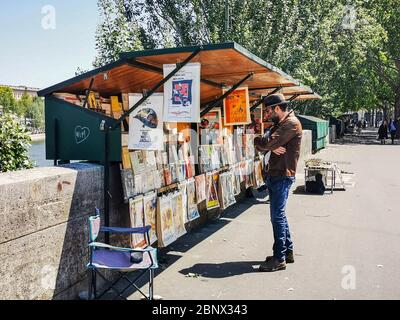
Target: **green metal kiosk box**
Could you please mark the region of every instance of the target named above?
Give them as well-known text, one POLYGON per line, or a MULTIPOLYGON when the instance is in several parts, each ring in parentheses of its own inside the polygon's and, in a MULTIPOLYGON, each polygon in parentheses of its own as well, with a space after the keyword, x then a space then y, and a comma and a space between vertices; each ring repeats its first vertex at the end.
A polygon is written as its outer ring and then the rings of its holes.
POLYGON ((301 123, 304 130, 312 130, 312 151, 315 152, 323 148, 325 148, 326 144, 326 138, 329 132, 329 122, 325 120, 312 116, 298 115, 297 117, 301 123))
MULTIPOLYGON (((83 108, 50 95, 45 97, 46 149, 46 158, 54 160, 81 160, 105 162, 105 134, 104 127, 114 125, 116 120, 101 113, 85 108, 83 108)), ((121 161, 121 127, 109 132, 109 161, 121 161)))

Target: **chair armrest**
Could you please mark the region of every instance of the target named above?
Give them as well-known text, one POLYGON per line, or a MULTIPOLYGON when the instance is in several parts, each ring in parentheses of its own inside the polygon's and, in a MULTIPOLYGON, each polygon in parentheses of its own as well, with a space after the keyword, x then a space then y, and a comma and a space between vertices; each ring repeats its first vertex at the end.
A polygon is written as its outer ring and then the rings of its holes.
POLYGON ((117 247, 106 244, 99 242, 91 242, 90 244, 89 242, 89 247, 105 248, 117 251, 134 252, 149 252, 155 250, 155 249, 149 246, 150 247, 144 248, 129 248, 117 247))
POLYGON ((119 233, 138 234, 144 234, 150 231, 151 227, 149 224, 148 226, 136 228, 129 228, 111 227, 101 227, 100 230, 102 232, 119 233))

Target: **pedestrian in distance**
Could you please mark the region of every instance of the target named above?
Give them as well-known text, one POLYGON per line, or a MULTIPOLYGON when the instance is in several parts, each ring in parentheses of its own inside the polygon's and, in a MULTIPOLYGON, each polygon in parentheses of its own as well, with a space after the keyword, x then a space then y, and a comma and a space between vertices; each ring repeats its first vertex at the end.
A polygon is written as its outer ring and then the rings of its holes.
POLYGON ((255 147, 259 152, 272 151, 266 171, 266 181, 270 197, 270 215, 273 231, 274 240, 272 256, 268 256, 260 266, 258 271, 271 272, 286 269, 286 263, 294 263, 293 250, 293 244, 285 211, 290 188, 295 181, 296 170, 299 157, 302 134, 302 127, 300 122, 292 111, 287 110, 288 103, 282 94, 274 94, 264 98, 263 104, 265 109, 270 110, 270 119, 274 122, 274 126, 268 139, 264 137, 255 137, 254 142, 255 147))
POLYGON ((397 125, 395 121, 391 119, 390 118, 389 127, 389 131, 391 136, 392 144, 394 144, 394 141, 396 137, 397 125))
POLYGON ((386 121, 387 120, 383 121, 378 130, 378 138, 381 142, 381 144, 385 144, 386 143, 386 139, 388 139, 388 126, 386 121))

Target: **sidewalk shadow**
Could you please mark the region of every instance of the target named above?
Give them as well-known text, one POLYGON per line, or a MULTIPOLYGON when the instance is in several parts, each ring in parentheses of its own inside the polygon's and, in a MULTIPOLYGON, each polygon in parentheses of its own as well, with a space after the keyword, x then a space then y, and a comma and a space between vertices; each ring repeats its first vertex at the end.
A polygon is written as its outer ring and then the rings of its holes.
MULTIPOLYGON (((155 270, 154 276, 155 288, 157 285, 157 276, 166 270, 176 262, 183 257, 180 253, 184 253, 188 251, 217 232, 228 224, 254 204, 259 203, 256 199, 245 197, 228 209, 221 212, 214 216, 213 220, 204 220, 200 225, 196 225, 190 228, 187 233, 170 245, 164 248, 158 249, 158 256, 159 268, 155 270)), ((207 271, 201 271, 201 273, 208 272, 208 276, 218 277, 218 269, 224 270, 226 276, 232 276, 235 271, 238 274, 255 272, 250 264, 259 264, 262 262, 249 262, 236 262, 221 264, 219 268, 216 265, 213 269, 211 265, 201 264, 195 268, 202 270, 211 269, 207 271)), ((136 293, 136 289, 131 287, 124 293, 123 297, 128 297, 136 293)), ((146 277, 136 283, 139 288, 145 286, 148 282, 146 277)), ((128 278, 132 279, 136 275, 131 275, 127 274, 128 278)), ((105 296, 104 299, 110 299, 110 296, 105 296)), ((116 286, 120 289, 123 284, 116 286)), ((195 271, 187 271, 193 273, 199 273, 195 271)))
MULTIPOLYGON (((367 132, 362 132, 359 134, 345 134, 343 138, 337 139, 335 140, 334 144, 341 145, 352 145, 356 144, 369 145, 381 145, 381 143, 379 139, 378 138, 378 133, 374 131, 365 131, 367 132)), ((387 145, 391 144, 391 140, 387 138, 386 143, 387 141, 386 146, 387 145)), ((395 144, 393 145, 399 145, 395 139, 395 144)))
POLYGON ((263 261, 239 261, 235 262, 213 263, 199 263, 189 268, 183 269, 178 272, 187 276, 192 274, 195 276, 200 276, 204 278, 225 278, 244 274, 248 273, 252 273, 259 272, 258 267, 263 261))

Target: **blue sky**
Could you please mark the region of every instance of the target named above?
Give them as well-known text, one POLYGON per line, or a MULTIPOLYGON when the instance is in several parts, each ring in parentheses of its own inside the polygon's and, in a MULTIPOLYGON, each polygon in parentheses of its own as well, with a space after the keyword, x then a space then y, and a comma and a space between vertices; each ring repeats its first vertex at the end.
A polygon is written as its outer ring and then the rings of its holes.
POLYGON ((73 77, 78 66, 84 69, 93 69, 92 63, 96 54, 95 47, 95 32, 99 20, 96 0, 1 0, 0 5, 0 84, 15 85, 23 85, 43 88, 73 77), (46 29, 42 27, 42 22, 50 21, 47 14, 42 14, 42 8, 48 5, 52 6, 55 10, 56 29, 46 29))

